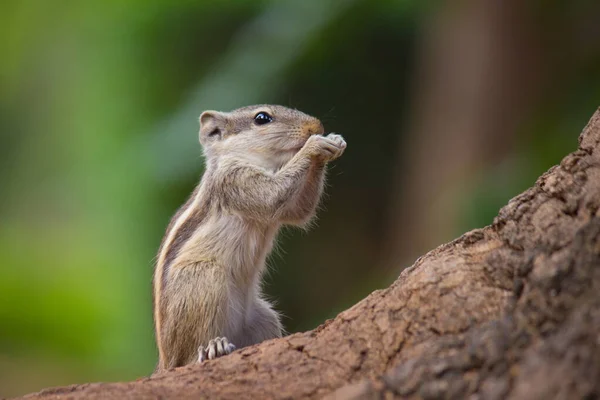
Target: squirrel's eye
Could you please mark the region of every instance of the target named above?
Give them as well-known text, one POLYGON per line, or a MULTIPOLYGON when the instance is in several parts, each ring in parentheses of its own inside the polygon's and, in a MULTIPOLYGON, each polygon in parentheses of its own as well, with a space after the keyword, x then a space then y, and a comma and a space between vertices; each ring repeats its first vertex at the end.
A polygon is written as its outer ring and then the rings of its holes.
POLYGON ((259 112, 259 113, 255 115, 254 120, 257 125, 263 125, 272 122, 273 118, 267 113, 263 112, 259 112))

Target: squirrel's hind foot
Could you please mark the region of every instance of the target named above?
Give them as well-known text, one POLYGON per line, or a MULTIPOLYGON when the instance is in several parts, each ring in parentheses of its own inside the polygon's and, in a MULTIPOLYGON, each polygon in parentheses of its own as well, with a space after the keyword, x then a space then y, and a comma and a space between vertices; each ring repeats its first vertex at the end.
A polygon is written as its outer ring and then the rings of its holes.
POLYGON ((217 337, 217 338, 210 340, 206 347, 200 346, 198 349, 198 362, 202 362, 208 359, 212 360, 212 359, 229 354, 236 349, 236 346, 229 342, 226 337, 217 337))

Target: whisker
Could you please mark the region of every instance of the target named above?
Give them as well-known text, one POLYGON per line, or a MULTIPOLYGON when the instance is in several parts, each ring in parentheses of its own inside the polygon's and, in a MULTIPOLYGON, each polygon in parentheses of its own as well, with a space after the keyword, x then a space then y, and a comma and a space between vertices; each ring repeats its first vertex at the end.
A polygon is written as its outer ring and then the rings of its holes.
POLYGON ((323 115, 322 120, 323 122, 327 122, 335 120, 338 117, 334 114, 335 106, 334 106, 330 109, 323 115))
POLYGON ((290 134, 296 132, 292 130, 282 130, 284 131, 266 132, 265 135, 270 135, 272 136, 284 134, 290 134))

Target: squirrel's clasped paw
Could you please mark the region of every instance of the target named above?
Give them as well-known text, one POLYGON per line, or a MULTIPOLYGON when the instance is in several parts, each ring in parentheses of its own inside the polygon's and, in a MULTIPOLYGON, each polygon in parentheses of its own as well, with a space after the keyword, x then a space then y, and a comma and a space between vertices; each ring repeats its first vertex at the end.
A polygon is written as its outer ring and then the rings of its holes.
POLYGON ((346 147, 346 143, 341 135, 332 133, 326 136, 316 135, 311 136, 307 141, 306 145, 312 155, 320 158, 326 162, 334 160, 342 155, 346 147))
POLYGON ((226 337, 217 337, 217 338, 210 340, 206 347, 200 346, 198 349, 198 362, 202 362, 208 359, 212 360, 218 357, 229 354, 236 349, 236 346, 229 342, 226 337))

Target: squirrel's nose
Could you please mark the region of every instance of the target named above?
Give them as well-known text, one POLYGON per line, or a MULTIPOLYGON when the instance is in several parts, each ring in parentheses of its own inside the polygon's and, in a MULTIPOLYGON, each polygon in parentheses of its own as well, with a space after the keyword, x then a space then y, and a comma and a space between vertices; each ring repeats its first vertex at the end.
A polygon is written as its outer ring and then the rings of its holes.
POLYGON ((316 121, 311 123, 307 125, 305 131, 309 136, 311 135, 322 134, 325 132, 323 124, 319 121, 318 120, 316 121))

